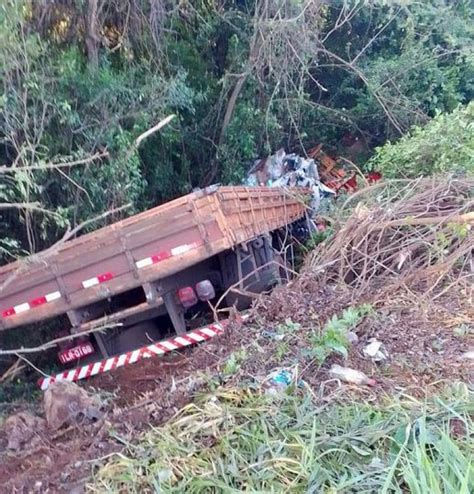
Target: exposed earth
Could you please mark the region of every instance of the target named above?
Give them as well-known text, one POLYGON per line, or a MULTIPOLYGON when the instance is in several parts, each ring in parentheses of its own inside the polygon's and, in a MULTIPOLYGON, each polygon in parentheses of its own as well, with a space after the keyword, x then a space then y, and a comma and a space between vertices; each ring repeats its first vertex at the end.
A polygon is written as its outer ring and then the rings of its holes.
MULTIPOLYGON (((349 394, 352 400, 359 396, 375 401, 401 390, 414 396, 422 396, 453 382, 472 382, 474 367, 466 352, 472 351, 472 323, 474 315, 471 293, 461 286, 448 291, 437 299, 424 302, 420 294, 408 296, 401 293, 383 302, 377 302, 377 293, 364 295, 363 300, 355 300, 351 290, 328 286, 322 287, 305 276, 284 287, 277 287, 270 296, 261 296, 254 306, 250 320, 244 323, 233 321, 224 335, 201 345, 163 358, 154 358, 98 376, 80 384, 85 389, 102 400, 104 415, 94 423, 89 420, 55 431, 45 428, 34 431, 30 439, 16 451, 7 450, 8 430, 2 432, 0 460, 2 464, 0 483, 3 492, 82 492, 96 464, 114 453, 119 452, 148 427, 162 423, 172 416, 198 393, 211 391, 221 384, 260 386, 270 372, 279 368, 296 369, 298 376, 319 400, 335 394, 349 394), (321 366, 316 359, 307 353, 312 335, 334 315, 339 316, 345 308, 374 300, 373 311, 354 328, 359 340, 351 345, 347 358, 333 354, 321 366), (327 370, 334 363, 360 370, 376 380, 377 384, 373 387, 342 384, 331 378, 327 370), (387 359, 376 363, 362 351, 372 337, 382 343, 387 359)), ((41 415, 41 403, 32 409, 41 415)))

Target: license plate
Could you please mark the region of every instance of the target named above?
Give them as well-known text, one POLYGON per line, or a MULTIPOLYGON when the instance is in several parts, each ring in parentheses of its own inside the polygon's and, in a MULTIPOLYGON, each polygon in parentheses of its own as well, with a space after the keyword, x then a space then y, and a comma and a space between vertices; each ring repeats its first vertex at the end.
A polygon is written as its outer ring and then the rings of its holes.
POLYGON ((88 343, 82 343, 76 346, 63 351, 59 352, 58 357, 62 364, 66 364, 72 361, 77 360, 86 356, 94 353, 95 351, 91 343, 87 342, 88 343))

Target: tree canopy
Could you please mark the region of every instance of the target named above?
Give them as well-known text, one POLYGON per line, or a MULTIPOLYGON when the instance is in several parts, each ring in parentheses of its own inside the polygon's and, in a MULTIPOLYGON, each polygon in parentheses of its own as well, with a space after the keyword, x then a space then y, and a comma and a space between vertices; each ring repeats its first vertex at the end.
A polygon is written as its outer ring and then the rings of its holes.
MULTIPOLYGON (((234 183, 240 181, 252 160, 281 146, 304 153, 306 148, 321 142, 336 152, 351 152, 350 158, 363 164, 375 147, 402 137, 413 125, 422 126, 435 117, 424 138, 433 140, 441 127, 455 128, 473 109, 455 110, 471 101, 474 92, 473 7, 469 0, 413 2, 400 1, 242 0, 85 0, 78 2, 65 0, 6 0, 0 7, 0 47, 2 92, 0 96, 0 226, 6 233, 0 242, 1 256, 5 262, 22 252, 35 252, 56 240, 68 225, 73 227, 100 213, 131 203, 126 214, 143 209, 186 192, 193 187, 218 182, 234 183), (169 126, 135 146, 136 137, 170 113, 178 115, 169 126)), ((423 161, 418 170, 406 169, 412 157, 407 150, 398 169, 410 174, 445 170, 444 161, 423 161)), ((378 151, 373 163, 380 164, 389 175, 391 147, 378 151)), ((446 135, 433 152, 450 144, 446 135)), ((453 137, 461 147, 464 140, 453 137)))

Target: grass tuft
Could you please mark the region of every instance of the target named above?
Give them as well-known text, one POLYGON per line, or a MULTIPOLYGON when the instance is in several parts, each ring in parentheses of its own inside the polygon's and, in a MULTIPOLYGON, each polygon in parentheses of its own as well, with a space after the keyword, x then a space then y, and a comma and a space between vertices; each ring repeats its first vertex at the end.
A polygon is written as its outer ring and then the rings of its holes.
POLYGON ((282 396, 277 400, 260 392, 236 389, 220 389, 214 394, 200 397, 196 402, 187 406, 171 421, 146 433, 138 444, 124 454, 117 455, 99 468, 92 484, 88 486, 90 492, 236 493, 240 492, 289 493, 361 492, 372 493, 470 493, 474 486, 474 474, 471 463, 472 419, 474 408, 467 389, 461 386, 450 394, 423 402, 404 395, 379 405, 362 402, 324 404, 318 407, 306 395, 282 396))

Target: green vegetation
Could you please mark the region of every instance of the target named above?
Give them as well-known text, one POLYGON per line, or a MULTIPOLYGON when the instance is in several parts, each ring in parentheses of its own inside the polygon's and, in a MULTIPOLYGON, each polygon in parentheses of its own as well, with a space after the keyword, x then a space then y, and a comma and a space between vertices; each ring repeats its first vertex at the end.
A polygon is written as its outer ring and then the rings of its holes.
POLYGON ((236 373, 237 373, 241 366, 242 362, 246 360, 247 356, 247 353, 245 349, 241 349, 232 353, 227 359, 225 363, 223 368, 223 372, 224 376, 231 376, 236 373))
MULTIPOLYGON (((320 2, 312 0, 62 0, 6 0, 0 6, 0 264, 46 248, 63 237, 64 232, 86 222, 84 232, 212 183, 239 183, 255 159, 282 147, 301 154, 321 142, 329 154, 344 156, 364 169, 379 169, 388 178, 415 177, 437 173, 472 174, 474 162, 474 6, 470 0, 432 0, 421 2, 369 0, 320 2), (170 124, 137 144, 137 138, 169 114, 177 115, 170 124)), ((90 490, 97 492, 325 492, 360 492, 469 493, 474 489, 468 438, 472 432, 472 401, 465 390, 424 402, 405 396, 368 403, 352 396, 350 401, 315 403, 298 387, 275 399, 257 391, 220 389, 185 408, 170 422, 145 433, 139 443, 102 465, 90 490)), ((347 335, 371 309, 361 306, 348 309, 317 330, 312 327, 310 342, 300 352, 322 364, 331 353, 347 355, 347 335)), ((281 363, 307 328, 289 319, 276 326, 275 359, 281 363)), ((0 347, 32 346, 57 328, 43 324, 26 344, 23 331, 0 335, 0 347)), ((233 352, 222 367, 224 377, 237 376, 252 352, 250 347, 233 352)), ((31 390, 23 381, 3 385, 0 401, 8 396, 22 397, 31 390)), ((447 237, 440 234, 432 245, 434 257, 445 255, 447 237)), ((329 228, 307 242, 310 250, 333 234, 329 228)), ((469 337, 470 329, 461 325, 454 329, 460 341, 469 337)), ((465 225, 452 225, 460 239, 468 233, 465 225)), ((1 358, 0 369, 7 369, 13 361, 1 358)))
POLYGON ((349 403, 315 405, 308 396, 281 396, 276 400, 257 392, 221 389, 211 396, 206 396, 185 408, 171 421, 146 433, 137 445, 109 460, 98 471, 89 492, 176 492, 196 493, 207 492, 226 493, 249 492, 310 492, 445 493, 468 494, 474 485, 474 475, 468 438, 473 431, 472 415, 473 409, 466 389, 461 387, 448 396, 440 397, 424 402, 406 396, 388 399, 379 405, 368 404, 359 398, 349 403))
POLYGON ((412 178, 440 173, 467 174, 474 174, 474 102, 464 107, 460 107, 448 114, 439 114, 424 127, 416 127, 399 140, 393 143, 389 142, 377 149, 369 164, 372 168, 381 171, 386 178, 398 178, 403 177, 412 178))
POLYGON ((321 331, 314 332, 310 339, 313 346, 307 351, 310 356, 315 357, 321 365, 333 352, 341 355, 347 358, 349 343, 347 335, 349 331, 356 328, 357 326, 365 316, 373 311, 372 305, 362 305, 357 307, 350 307, 344 310, 339 318, 336 314, 327 322, 321 331))
MULTIPOLYGON (((160 0, 101 0, 33 2, 29 0, 9 0, 0 6, 0 81, 0 182, 0 227, 5 232, 0 241, 0 263, 50 245, 60 238, 68 226, 73 227, 108 210, 131 204, 126 210, 108 217, 111 221, 190 191, 192 187, 240 181, 254 159, 282 146, 301 153, 320 142, 334 153, 339 153, 362 165, 375 147, 399 138, 414 125, 423 126, 439 113, 426 139, 450 129, 433 151, 444 155, 435 161, 420 156, 420 168, 407 164, 414 153, 383 148, 376 160, 388 175, 429 173, 467 165, 470 147, 457 129, 469 131, 468 115, 473 108, 455 110, 472 99, 474 66, 473 45, 473 6, 469 0, 416 2, 315 2, 311 0, 210 0, 167 2, 160 0), (135 146, 135 139, 171 112, 178 116, 172 123, 135 146), (400 154, 401 165, 392 166, 400 154)), ((402 140, 402 147, 417 147, 420 131, 415 131, 414 140, 402 140)), ((102 221, 89 223, 86 230, 100 226, 102 221)))

